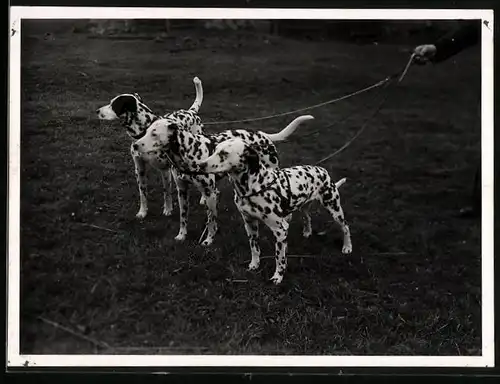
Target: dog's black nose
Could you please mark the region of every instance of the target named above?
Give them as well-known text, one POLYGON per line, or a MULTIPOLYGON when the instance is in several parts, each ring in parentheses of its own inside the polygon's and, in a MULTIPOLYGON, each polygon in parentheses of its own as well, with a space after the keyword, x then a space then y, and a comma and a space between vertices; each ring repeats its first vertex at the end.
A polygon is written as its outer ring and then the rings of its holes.
POLYGON ((139 145, 136 143, 133 144, 133 149, 136 150, 140 149, 139 148, 139 145))
POLYGON ((98 115, 100 111, 99 107, 96 111, 96 112, 98 115))

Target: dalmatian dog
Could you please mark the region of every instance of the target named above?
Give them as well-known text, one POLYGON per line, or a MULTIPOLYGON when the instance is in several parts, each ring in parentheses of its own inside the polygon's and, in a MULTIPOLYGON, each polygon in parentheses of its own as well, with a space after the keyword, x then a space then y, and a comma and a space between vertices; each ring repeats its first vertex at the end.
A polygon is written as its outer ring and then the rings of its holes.
MULTIPOLYGON (((203 100, 203 91, 202 84, 199 78, 195 77, 193 81, 195 85, 196 97, 189 110, 178 110, 160 117, 153 113, 151 109, 144 104, 142 99, 137 93, 131 94, 122 94, 112 99, 109 104, 97 109, 98 118, 102 120, 112 120, 121 119, 127 133, 134 141, 143 138, 151 124, 161 118, 176 124, 182 130, 186 130, 195 133, 202 133, 203 127, 198 112, 203 100)), ((135 217, 142 219, 146 217, 148 210, 147 197, 146 168, 148 164, 161 172, 163 187, 164 202, 163 207, 163 215, 168 216, 172 215, 172 177, 171 166, 160 159, 153 156, 144 156, 131 147, 130 151, 134 162, 136 179, 138 184, 140 199, 140 209, 135 217)))
POLYGON ((220 173, 216 175, 199 171, 198 163, 212 154, 217 144, 232 138, 237 138, 259 149, 261 165, 265 167, 275 168, 279 166, 278 155, 274 143, 286 140, 298 127, 304 121, 314 118, 308 115, 298 117, 278 133, 270 134, 259 131, 235 130, 229 130, 214 134, 202 134, 180 129, 179 125, 167 119, 159 119, 154 122, 143 137, 133 144, 133 150, 145 157, 149 156, 167 161, 174 165, 173 171, 177 185, 180 213, 180 228, 175 240, 184 241, 187 235, 187 220, 189 208, 188 197, 188 185, 194 185, 202 194, 207 210, 207 220, 205 229, 207 236, 201 245, 210 245, 213 241, 218 229, 217 222, 218 211, 217 207, 220 193, 217 187, 217 183, 224 175, 220 173))
POLYGON ((200 169, 208 173, 228 173, 235 191, 234 198, 235 203, 243 219, 245 228, 248 236, 252 257, 248 270, 254 270, 259 267, 260 259, 260 250, 258 240, 259 220, 270 228, 275 237, 276 268, 271 280, 276 284, 281 283, 287 264, 286 258, 288 229, 293 212, 301 211, 304 219, 303 236, 307 238, 311 235, 312 231, 311 227, 310 206, 313 201, 318 200, 340 226, 343 232, 343 244, 342 253, 347 254, 352 252, 352 246, 349 226, 346 222, 340 202, 338 188, 346 181, 345 177, 334 184, 325 168, 308 165, 277 169, 273 169, 268 167, 260 161, 259 149, 239 138, 232 138, 217 145, 213 154, 199 164, 200 169))

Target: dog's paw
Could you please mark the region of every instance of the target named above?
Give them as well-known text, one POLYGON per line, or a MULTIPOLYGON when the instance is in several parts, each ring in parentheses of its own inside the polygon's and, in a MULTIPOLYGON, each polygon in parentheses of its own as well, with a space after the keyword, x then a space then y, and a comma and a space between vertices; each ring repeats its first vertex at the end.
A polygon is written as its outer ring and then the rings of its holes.
POLYGON ((253 271, 258 269, 259 267, 259 263, 260 265, 259 261, 255 262, 254 261, 250 262, 250 263, 248 267, 248 271, 253 271))
POLYGON ((169 217, 170 216, 173 214, 173 210, 170 206, 169 208, 165 207, 164 206, 162 214, 165 216, 169 217))
POLYGON ((344 245, 342 249, 342 253, 344 254, 348 254, 352 253, 352 245, 350 244, 348 245, 344 245))
POLYGON ((270 280, 276 285, 280 284, 282 282, 283 278, 283 276, 276 273, 271 277, 271 279, 270 280))
POLYGON ((210 237, 208 237, 200 243, 203 246, 209 246, 213 243, 214 239, 215 238, 208 236, 210 237))
POLYGON ((177 241, 181 242, 185 240, 186 238, 186 234, 184 233, 179 233, 174 239, 177 241))
POLYGON ((200 205, 204 205, 206 204, 206 200, 205 196, 201 196, 199 203, 200 205))
POLYGON ((147 214, 147 210, 145 210, 142 209, 136 214, 136 218, 141 219, 141 220, 145 218, 147 214))
POLYGON ((312 231, 311 230, 307 231, 304 230, 303 232, 303 236, 304 238, 308 238, 312 235, 312 231))

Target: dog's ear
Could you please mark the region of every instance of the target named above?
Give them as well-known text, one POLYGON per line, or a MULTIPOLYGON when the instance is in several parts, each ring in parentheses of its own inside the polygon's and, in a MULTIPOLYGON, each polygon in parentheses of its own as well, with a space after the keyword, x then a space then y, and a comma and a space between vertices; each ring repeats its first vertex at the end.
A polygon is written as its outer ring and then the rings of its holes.
POLYGON ((247 146, 246 151, 246 159, 250 173, 257 173, 259 169, 259 156, 256 150, 250 146, 247 146))
POLYGON ((180 147, 179 138, 177 133, 179 129, 178 125, 174 123, 170 123, 167 127, 169 133, 168 134, 168 142, 167 146, 169 150, 173 153, 177 155, 180 153, 180 147))
POLYGON ((177 135, 180 128, 179 127, 176 123, 169 123, 167 127, 167 132, 169 132, 169 135, 174 134, 172 135, 177 135))
POLYGON ((111 105, 112 108, 116 115, 119 116, 127 112, 136 113, 137 111, 137 105, 136 98, 132 96, 128 95, 124 95, 116 98, 111 105))
POLYGON ((143 100, 141 96, 137 93, 132 94, 134 95, 139 102, 143 102, 143 100))

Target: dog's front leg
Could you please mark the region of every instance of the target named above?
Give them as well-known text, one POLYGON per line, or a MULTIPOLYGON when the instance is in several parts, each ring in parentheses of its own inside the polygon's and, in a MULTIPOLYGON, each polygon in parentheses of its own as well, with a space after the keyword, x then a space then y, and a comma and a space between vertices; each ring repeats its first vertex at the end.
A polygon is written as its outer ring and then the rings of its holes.
POLYGON ((148 211, 147 200, 147 194, 146 171, 146 164, 143 158, 139 157, 132 149, 132 157, 134 162, 136 179, 138 185, 140 197, 140 207, 139 211, 136 215, 137 218, 142 219, 146 217, 148 211))
POLYGON ((172 202, 172 176, 171 169, 169 166, 168 169, 161 171, 163 186, 164 201, 163 210, 163 216, 171 216, 173 211, 172 202))
POLYGON ((287 237, 289 225, 286 219, 283 219, 272 222, 270 226, 267 221, 266 223, 272 231, 276 241, 275 246, 275 251, 276 267, 274 275, 270 279, 275 285, 280 284, 283 279, 284 273, 286 269, 287 265, 286 255, 287 247, 287 237))
POLYGON ((259 237, 259 222, 248 216, 242 214, 243 219, 245 228, 249 241, 251 252, 252 259, 248 267, 248 270, 255 270, 259 267, 260 263, 260 254, 261 252, 258 241, 259 237))
POLYGON ((201 205, 205 205, 206 203, 206 197, 202 194, 200 198, 199 204, 201 205))
POLYGON ((218 202, 220 193, 217 189, 213 189, 210 194, 206 195, 204 194, 205 199, 205 203, 207 207, 207 221, 205 229, 208 233, 205 239, 200 244, 204 246, 208 246, 212 244, 218 229, 217 221, 218 213, 218 202))
POLYGON ((189 211, 189 186, 186 181, 179 178, 175 172, 174 177, 176 182, 178 193, 179 210, 180 220, 180 226, 178 235, 175 238, 175 240, 180 241, 184 241, 187 235, 187 223, 189 211))

